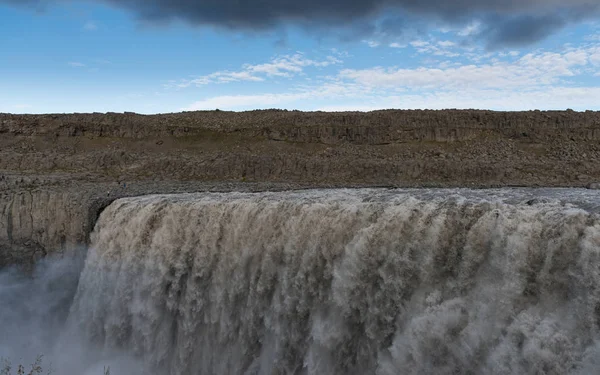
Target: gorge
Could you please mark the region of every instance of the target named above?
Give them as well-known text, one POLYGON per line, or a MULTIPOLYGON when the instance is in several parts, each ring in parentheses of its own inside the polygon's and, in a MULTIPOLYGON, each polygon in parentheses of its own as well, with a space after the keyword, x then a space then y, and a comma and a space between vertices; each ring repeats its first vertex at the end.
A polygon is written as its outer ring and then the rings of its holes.
POLYGON ((395 374, 400 373, 587 374, 599 365, 600 205, 600 117, 596 112, 380 111, 365 113, 329 113, 268 110, 239 113, 214 111, 146 116, 131 114, 0 115, 0 357, 30 363, 39 355, 59 373, 101 374, 107 365, 113 374, 395 374))

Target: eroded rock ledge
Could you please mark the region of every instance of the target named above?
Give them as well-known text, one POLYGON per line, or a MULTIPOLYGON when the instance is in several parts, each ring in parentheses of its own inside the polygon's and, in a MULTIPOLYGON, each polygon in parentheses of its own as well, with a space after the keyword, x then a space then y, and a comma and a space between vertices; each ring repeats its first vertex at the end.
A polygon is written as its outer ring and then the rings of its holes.
POLYGON ((548 186, 594 187, 600 182, 600 112, 565 112, 422 111, 390 111, 332 113, 268 110, 247 112, 192 112, 147 116, 131 113, 22 115, 0 114, 0 266, 13 262, 27 262, 56 249, 84 245, 99 208, 119 196, 212 189, 229 190, 337 186, 433 186, 437 187, 548 186))

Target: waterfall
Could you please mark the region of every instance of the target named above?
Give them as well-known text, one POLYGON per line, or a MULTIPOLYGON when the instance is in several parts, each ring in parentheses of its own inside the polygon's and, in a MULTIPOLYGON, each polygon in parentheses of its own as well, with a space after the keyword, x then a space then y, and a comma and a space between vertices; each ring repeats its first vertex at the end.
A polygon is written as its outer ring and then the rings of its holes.
MULTIPOLYGON (((401 190, 359 189, 258 193, 210 193, 147 196, 117 200, 101 214, 91 238, 92 242, 68 317, 68 329, 104 350, 123 351, 139 359, 158 374, 540 374, 589 373, 600 366, 600 217, 588 205, 567 202, 579 192, 557 191, 530 200, 525 193, 508 189, 491 192, 462 190, 401 190)), ((587 198, 587 202, 600 202, 600 195, 587 198)))

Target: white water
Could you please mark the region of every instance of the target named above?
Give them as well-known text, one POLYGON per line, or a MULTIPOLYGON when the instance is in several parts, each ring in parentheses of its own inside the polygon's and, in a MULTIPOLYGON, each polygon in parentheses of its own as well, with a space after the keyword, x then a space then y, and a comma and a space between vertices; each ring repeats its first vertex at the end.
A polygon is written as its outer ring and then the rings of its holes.
POLYGON ((507 189, 492 191, 445 190, 342 190, 249 194, 196 194, 131 198, 116 201, 102 213, 92 237, 93 249, 89 251, 61 338, 75 337, 98 354, 90 363, 112 359, 115 354, 137 358, 159 374, 482 374, 594 374, 600 363, 600 224, 598 213, 600 193, 572 190, 520 191, 507 189))

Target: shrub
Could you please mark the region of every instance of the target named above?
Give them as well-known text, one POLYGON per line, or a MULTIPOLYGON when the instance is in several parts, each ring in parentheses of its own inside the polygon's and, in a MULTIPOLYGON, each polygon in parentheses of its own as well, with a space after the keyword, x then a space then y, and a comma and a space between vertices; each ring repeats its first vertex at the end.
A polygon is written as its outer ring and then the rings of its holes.
MULTIPOLYGON (((42 362, 43 356, 39 355, 34 362, 34 363, 30 365, 30 369, 28 371, 25 366, 19 363, 14 369, 9 359, 1 359, 0 375, 35 375, 44 374, 48 375, 53 374, 51 364, 46 371, 42 367, 42 362)), ((110 367, 104 367, 103 375, 110 375, 110 367)))
MULTIPOLYGON (((30 370, 26 370, 25 366, 19 363, 14 370, 11 362, 7 359, 2 359, 2 368, 0 371, 0 375, 29 375, 42 374, 44 373, 41 365, 43 356, 39 355, 36 359, 34 363, 32 364, 30 370), (15 372, 12 371, 15 370, 15 372)), ((51 375, 52 371, 50 366, 46 373, 51 375)))

